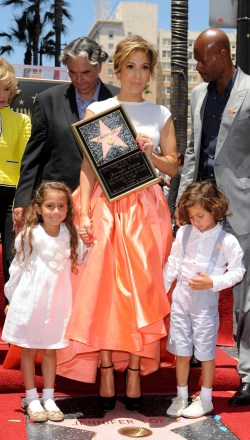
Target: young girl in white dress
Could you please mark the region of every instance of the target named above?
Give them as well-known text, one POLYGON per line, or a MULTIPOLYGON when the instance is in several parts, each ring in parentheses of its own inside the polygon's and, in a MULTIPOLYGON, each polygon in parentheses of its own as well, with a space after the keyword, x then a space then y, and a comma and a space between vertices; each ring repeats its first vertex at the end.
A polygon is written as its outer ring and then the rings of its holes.
POLYGON ((214 377, 216 342, 219 324, 219 315, 218 310, 219 292, 223 289, 230 287, 241 281, 245 272, 242 262, 243 252, 236 238, 222 229, 222 222, 228 214, 228 200, 212 181, 203 181, 189 185, 179 201, 178 207, 181 224, 186 224, 179 228, 167 263, 164 268, 164 279, 166 291, 170 289, 172 282, 177 278, 177 283, 173 292, 167 350, 176 355, 176 368, 177 394, 167 411, 167 415, 175 417, 183 416, 189 418, 200 417, 213 411, 212 396, 212 389, 214 377), (202 373, 202 385, 200 394, 189 406, 188 399, 188 379, 190 367, 190 360, 193 353, 201 363, 202 373))
POLYGON ((27 211, 24 227, 15 240, 15 256, 10 268, 10 278, 5 287, 5 294, 10 303, 6 310, 7 314, 3 330, 2 337, 6 342, 22 347, 21 366, 26 393, 27 411, 31 420, 39 422, 49 420, 60 421, 65 417, 54 402, 54 387, 56 371, 56 350, 67 346, 68 342, 64 335, 71 311, 71 284, 70 271, 77 272, 76 265, 81 263, 86 258, 89 251, 79 238, 77 229, 73 222, 74 215, 73 206, 70 190, 65 184, 58 182, 42 183, 35 193, 34 197, 27 211), (38 349, 42 351, 42 371, 44 382, 44 386, 41 405, 35 383, 35 357, 38 349))

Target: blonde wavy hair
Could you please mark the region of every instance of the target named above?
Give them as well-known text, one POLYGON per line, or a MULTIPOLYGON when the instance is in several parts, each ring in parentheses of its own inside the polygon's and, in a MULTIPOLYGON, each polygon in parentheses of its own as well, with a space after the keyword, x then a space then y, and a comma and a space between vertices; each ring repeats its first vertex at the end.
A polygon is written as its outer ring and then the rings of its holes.
POLYGON ((6 87, 10 88, 11 91, 9 100, 9 104, 12 102, 16 95, 17 95, 21 92, 18 88, 18 82, 15 73, 14 67, 3 58, 0 58, 0 84, 2 87, 6 87))

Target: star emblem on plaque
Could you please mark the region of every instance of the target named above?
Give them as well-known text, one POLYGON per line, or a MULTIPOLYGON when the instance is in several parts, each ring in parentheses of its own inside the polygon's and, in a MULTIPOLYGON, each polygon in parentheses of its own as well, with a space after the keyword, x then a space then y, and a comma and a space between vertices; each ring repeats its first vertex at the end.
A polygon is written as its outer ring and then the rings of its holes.
POLYGON ((128 148, 127 144, 119 137, 119 134, 122 128, 122 125, 118 127, 111 129, 100 120, 99 122, 100 130, 100 135, 94 138, 90 139, 90 142, 96 142, 101 144, 102 151, 103 155, 103 159, 105 159, 111 148, 115 148, 115 146, 120 146, 126 148, 128 148))
POLYGON ((103 112, 95 115, 82 121, 72 124, 73 133, 86 158, 89 162, 105 194, 110 202, 115 201, 130 193, 159 182, 159 177, 148 155, 140 150, 135 140, 137 135, 136 131, 131 121, 122 104, 119 104, 103 112))

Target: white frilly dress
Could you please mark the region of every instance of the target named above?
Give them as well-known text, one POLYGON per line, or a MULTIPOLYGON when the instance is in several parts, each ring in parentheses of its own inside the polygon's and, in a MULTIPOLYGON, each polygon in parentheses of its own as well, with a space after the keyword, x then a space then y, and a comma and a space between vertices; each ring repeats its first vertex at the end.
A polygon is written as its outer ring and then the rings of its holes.
MULTIPOLYGON (((27 237, 24 244, 25 254, 24 260, 19 261, 16 254, 10 268, 10 278, 5 287, 5 294, 10 303, 2 334, 2 339, 11 344, 27 348, 52 349, 60 349, 68 346, 68 341, 65 337, 65 332, 70 316, 72 304, 71 271, 70 248, 70 236, 67 227, 62 222, 58 237, 52 237, 48 235, 40 224, 34 227, 32 244, 33 248, 31 256, 27 237)), ((86 248, 83 242, 79 240, 78 254, 80 262, 83 258, 86 248)), ((15 238, 15 247, 18 254, 21 248, 21 234, 15 238)))

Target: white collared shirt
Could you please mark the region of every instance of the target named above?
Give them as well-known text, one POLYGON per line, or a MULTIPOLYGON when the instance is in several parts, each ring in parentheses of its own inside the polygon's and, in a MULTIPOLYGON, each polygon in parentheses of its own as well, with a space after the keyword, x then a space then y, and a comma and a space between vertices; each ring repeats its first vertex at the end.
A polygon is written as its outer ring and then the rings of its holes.
POLYGON ((213 228, 204 232, 200 232, 196 227, 192 226, 191 232, 187 242, 184 257, 183 254, 183 235, 184 231, 187 226, 180 227, 177 233, 176 238, 172 246, 171 252, 167 262, 164 268, 164 279, 166 290, 169 290, 174 280, 179 277, 187 281, 196 276, 200 272, 206 273, 213 250, 216 245, 220 247, 218 258, 212 274, 209 274, 213 282, 213 291, 216 292, 236 284, 243 278, 245 271, 242 261, 243 253, 238 241, 232 234, 226 233, 221 245, 215 242, 222 227, 219 223, 213 228))

